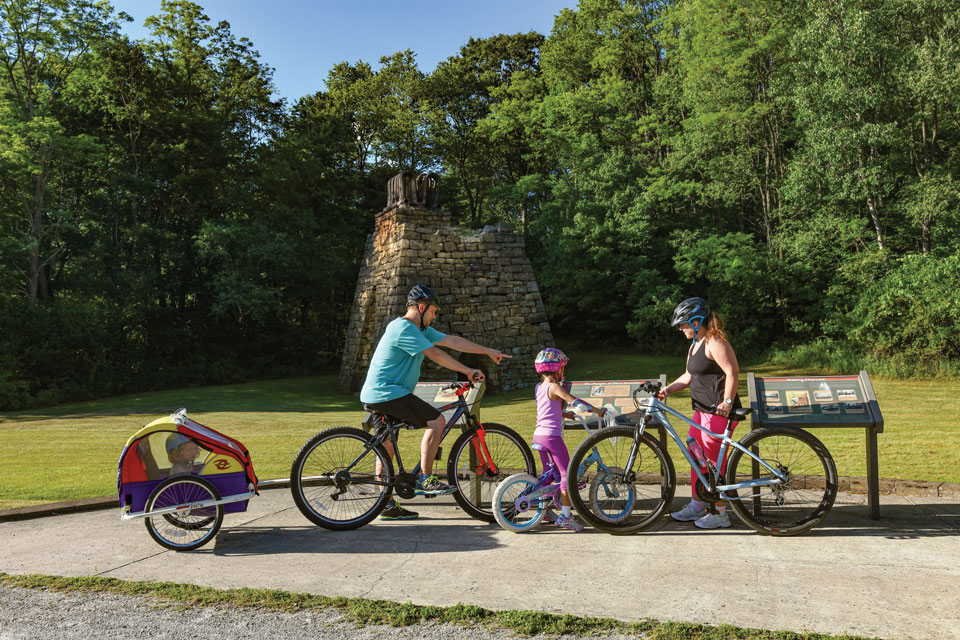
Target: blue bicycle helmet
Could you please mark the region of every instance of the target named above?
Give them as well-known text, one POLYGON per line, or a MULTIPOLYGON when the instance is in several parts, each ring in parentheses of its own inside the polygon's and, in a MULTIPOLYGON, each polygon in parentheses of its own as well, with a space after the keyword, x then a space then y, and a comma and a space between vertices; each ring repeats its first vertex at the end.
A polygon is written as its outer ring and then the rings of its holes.
POLYGON ((436 294, 431 288, 425 285, 417 284, 410 291, 407 298, 407 305, 410 306, 422 303, 435 306, 439 312, 440 309, 436 294))

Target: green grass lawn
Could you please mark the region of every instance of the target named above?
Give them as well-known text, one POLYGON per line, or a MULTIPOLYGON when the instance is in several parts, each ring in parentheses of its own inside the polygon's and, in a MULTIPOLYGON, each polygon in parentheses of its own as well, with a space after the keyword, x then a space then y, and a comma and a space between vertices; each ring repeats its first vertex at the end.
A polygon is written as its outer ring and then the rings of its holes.
MULTIPOLYGON (((301 445, 316 431, 339 425, 358 426, 362 414, 358 397, 338 392, 336 374, 320 376, 119 396, 103 400, 14 413, 0 413, 0 509, 72 499, 115 494, 117 459, 126 440, 144 424, 185 406, 193 419, 242 441, 250 449, 256 472, 261 479, 288 477, 291 462, 301 445)), ((960 381, 908 381, 872 379, 885 420, 885 432, 879 436, 880 476, 944 482, 960 482, 960 381)), ((670 382, 683 370, 683 359, 634 355, 626 351, 602 352, 570 351, 569 379, 625 379, 655 377, 664 372, 670 382)), ((480 412, 481 421, 507 424, 530 440, 536 416, 532 388, 485 397, 480 412)), ((863 429, 818 429, 813 432, 825 442, 835 458, 840 476, 865 476, 865 441, 863 429)), ((746 399, 745 372, 752 371, 762 376, 813 374, 824 372, 793 371, 771 365, 743 363, 740 395, 746 399)), ((401 453, 412 464, 419 456, 419 434, 405 431, 401 453)), ((670 405, 689 414, 690 404, 684 393, 671 397, 670 405)), ((582 438, 582 432, 572 430, 566 438, 571 451, 582 438)), ((671 452, 680 476, 685 475, 684 462, 671 444, 671 452)), ((456 434, 454 430, 443 444, 445 457, 456 434)))

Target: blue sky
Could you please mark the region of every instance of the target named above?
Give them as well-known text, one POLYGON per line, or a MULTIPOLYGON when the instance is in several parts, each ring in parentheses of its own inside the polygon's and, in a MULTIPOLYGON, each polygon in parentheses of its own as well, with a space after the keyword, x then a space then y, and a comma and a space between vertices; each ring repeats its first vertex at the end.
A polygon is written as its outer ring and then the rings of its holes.
MULTIPOLYGON (((229 22, 234 36, 252 40, 264 63, 274 68, 274 81, 278 93, 292 102, 302 96, 324 89, 327 72, 338 62, 363 60, 377 66, 380 57, 409 48, 415 51, 420 69, 430 73, 440 61, 457 53, 470 37, 486 37, 498 34, 536 31, 549 35, 554 17, 563 7, 576 7, 576 0, 420 0, 416 2, 389 2, 381 0, 196 0, 214 24, 222 20, 229 22)), ((137 40, 150 35, 142 26, 145 18, 160 11, 160 0, 110 0, 114 7, 131 15, 135 20, 124 27, 126 33, 137 40)))

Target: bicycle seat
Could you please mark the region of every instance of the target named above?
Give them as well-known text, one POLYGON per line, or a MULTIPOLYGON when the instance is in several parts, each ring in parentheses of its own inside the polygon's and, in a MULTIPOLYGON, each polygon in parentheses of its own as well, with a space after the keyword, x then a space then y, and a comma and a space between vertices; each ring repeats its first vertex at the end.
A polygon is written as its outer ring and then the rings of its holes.
POLYGON ((542 444, 535 443, 530 444, 532 450, 545 450, 545 449, 542 444))
POLYGON ((379 423, 386 422, 385 426, 392 427, 403 427, 410 430, 414 430, 418 428, 398 418, 380 412, 364 402, 363 407, 367 413, 362 421, 362 424, 373 429, 380 425, 379 423))
POLYGON ((731 419, 738 422, 744 420, 748 414, 752 413, 752 408, 748 407, 742 407, 744 408, 737 409, 731 413, 731 419))

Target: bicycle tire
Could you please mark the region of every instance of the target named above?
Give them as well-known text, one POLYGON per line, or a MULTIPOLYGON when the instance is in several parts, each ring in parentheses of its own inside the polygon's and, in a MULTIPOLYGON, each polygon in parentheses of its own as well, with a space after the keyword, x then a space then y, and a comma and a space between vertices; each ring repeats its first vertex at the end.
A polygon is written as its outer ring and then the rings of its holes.
MULTIPOLYGON (((205 544, 215 536, 222 524, 223 516, 223 505, 216 505, 174 512, 178 517, 171 519, 165 514, 158 516, 148 516, 144 518, 146 527, 151 537, 160 545, 170 550, 179 551, 193 550, 205 544)), ((145 511, 149 512, 159 509, 194 504, 210 500, 220 500, 220 494, 210 482, 202 478, 186 475, 169 477, 154 489, 147 499, 145 511)))
POLYGON ((477 433, 475 429, 462 433, 453 444, 448 460, 447 471, 448 482, 457 489, 453 494, 455 500, 465 513, 478 520, 493 523, 495 519, 492 507, 493 494, 498 484, 508 476, 518 473, 536 474, 536 468, 532 452, 524 439, 512 429, 502 424, 488 423, 483 426, 487 448, 493 462, 498 468, 497 473, 492 473, 483 460, 477 460, 478 466, 475 470, 470 464, 470 456, 477 433))
POLYGON ((303 515, 316 525, 332 530, 346 530, 358 528, 370 522, 379 515, 391 497, 394 474, 392 461, 381 444, 369 451, 351 470, 348 476, 341 478, 339 488, 334 476, 359 458, 367 445, 373 440, 373 436, 356 428, 341 426, 322 431, 308 440, 297 454, 291 467, 290 486, 294 502, 303 515), (375 465, 378 458, 383 466, 383 485, 368 483, 376 476, 375 465))
MULTIPOLYGON (((773 468, 785 471, 790 475, 786 486, 772 485, 757 488, 759 495, 755 496, 752 489, 743 489, 742 499, 736 490, 725 492, 731 499, 730 504, 743 523, 762 533, 777 536, 787 536, 800 534, 819 524, 830 512, 838 493, 838 480, 835 464, 828 450, 818 438, 808 432, 788 426, 775 426, 754 429, 739 442, 745 448, 758 450, 757 455, 773 468)), ((734 447, 727 463, 726 484, 733 484, 753 477, 753 458, 734 447)), ((758 465, 761 477, 773 477, 762 465, 758 465)))
POLYGON ((531 530, 541 522, 545 515, 548 507, 542 504, 540 499, 535 500, 536 504, 530 504, 526 509, 518 510, 516 504, 522 493, 536 486, 538 479, 528 473, 513 474, 499 483, 493 495, 492 502, 492 509, 496 522, 503 528, 514 533, 519 533, 531 530))
POLYGON ((657 441, 647 433, 643 433, 638 442, 638 453, 631 468, 627 468, 629 452, 636 435, 636 428, 631 426, 615 426, 599 430, 585 438, 571 457, 570 469, 580 469, 586 459, 596 447, 602 463, 587 465, 579 478, 568 476, 568 494, 577 513, 592 526, 615 535, 626 535, 638 532, 654 524, 669 509, 676 487, 676 477, 672 460, 657 441), (597 473, 607 474, 607 482, 612 481, 622 502, 619 507, 608 504, 593 504, 589 494, 597 473), (610 512, 619 514, 616 519, 609 516, 610 512))

